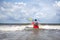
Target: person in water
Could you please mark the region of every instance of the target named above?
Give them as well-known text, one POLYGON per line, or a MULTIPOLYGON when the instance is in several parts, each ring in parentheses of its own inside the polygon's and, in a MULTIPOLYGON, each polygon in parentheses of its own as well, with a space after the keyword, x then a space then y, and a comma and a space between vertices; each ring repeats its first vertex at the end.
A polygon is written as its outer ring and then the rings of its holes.
POLYGON ((32 21, 33 27, 34 28, 39 28, 38 23, 36 18, 33 23, 32 21))

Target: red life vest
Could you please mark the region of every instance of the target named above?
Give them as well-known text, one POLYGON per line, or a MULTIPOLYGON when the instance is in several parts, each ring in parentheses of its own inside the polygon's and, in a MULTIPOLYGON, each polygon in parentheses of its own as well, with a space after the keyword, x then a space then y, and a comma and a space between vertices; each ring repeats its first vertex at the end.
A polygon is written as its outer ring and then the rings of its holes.
POLYGON ((39 28, 38 23, 39 22, 32 22, 33 26, 33 28, 39 28))

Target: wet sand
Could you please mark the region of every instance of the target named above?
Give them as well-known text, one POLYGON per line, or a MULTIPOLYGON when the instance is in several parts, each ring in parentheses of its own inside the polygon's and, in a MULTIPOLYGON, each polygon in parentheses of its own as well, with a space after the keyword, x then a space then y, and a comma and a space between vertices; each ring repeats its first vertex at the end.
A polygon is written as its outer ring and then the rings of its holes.
MULTIPOLYGON (((29 30, 29 27, 25 27, 23 30, 19 30, 15 29, 17 30, 13 29, 14 30, 16 31, 11 31, 13 30, 9 31, 11 30, 8 31, 0 30, 0 40, 60 40, 60 29, 36 29, 30 28, 29 30)), ((13 28, 14 28, 14 27, 13 26, 13 28)), ((10 29, 10 28, 9 27, 9 29, 10 29)))

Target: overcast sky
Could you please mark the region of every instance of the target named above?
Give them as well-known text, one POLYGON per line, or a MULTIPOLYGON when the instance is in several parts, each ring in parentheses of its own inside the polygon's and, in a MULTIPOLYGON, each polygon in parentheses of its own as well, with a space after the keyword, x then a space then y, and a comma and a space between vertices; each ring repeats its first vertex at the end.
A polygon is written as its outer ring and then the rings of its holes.
POLYGON ((25 23, 32 22, 28 19, 30 18, 34 19, 38 19, 39 22, 44 23, 60 23, 60 0, 0 0, 0 23, 25 23))

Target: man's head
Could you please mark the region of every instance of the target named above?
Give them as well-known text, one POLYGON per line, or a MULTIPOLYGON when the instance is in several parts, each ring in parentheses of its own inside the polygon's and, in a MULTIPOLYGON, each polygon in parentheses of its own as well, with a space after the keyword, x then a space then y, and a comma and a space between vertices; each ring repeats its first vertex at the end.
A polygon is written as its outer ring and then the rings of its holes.
POLYGON ((37 21, 37 19, 34 20, 37 21))

